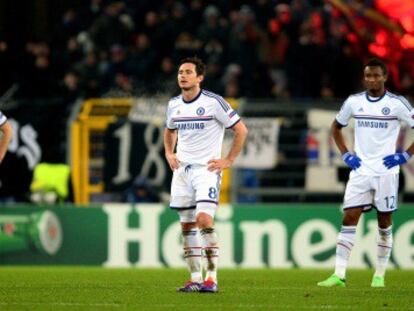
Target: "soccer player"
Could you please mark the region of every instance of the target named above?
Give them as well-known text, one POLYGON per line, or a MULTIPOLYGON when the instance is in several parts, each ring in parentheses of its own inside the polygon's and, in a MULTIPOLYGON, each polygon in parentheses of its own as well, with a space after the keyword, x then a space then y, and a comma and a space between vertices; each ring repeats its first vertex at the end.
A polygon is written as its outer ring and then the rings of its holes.
POLYGON ((392 213, 397 210, 399 167, 410 159, 414 151, 414 143, 405 151, 396 153, 396 145, 400 128, 400 121, 407 123, 410 127, 414 127, 414 111, 410 104, 404 97, 396 95, 386 90, 384 85, 387 79, 387 68, 381 60, 372 59, 364 66, 363 77, 366 91, 358 94, 352 95, 347 98, 332 125, 332 135, 345 163, 352 169, 345 191, 343 206, 344 211, 341 229, 337 237, 335 273, 326 280, 318 283, 318 286, 330 287, 335 286, 345 287, 345 274, 351 251, 355 242, 356 229, 361 213, 376 208, 378 225, 376 270, 371 283, 371 287, 384 287, 384 277, 387 264, 389 260, 393 244, 392 227, 392 213), (345 144, 341 129, 346 126, 352 116, 355 120, 355 140, 354 152, 349 151, 345 144))
POLYGON ((0 163, 2 162, 4 158, 8 148, 9 143, 12 137, 12 127, 8 121, 7 120, 6 116, 0 111, 0 131, 2 135, 1 134, 0 141, 0 163))
POLYGON ((218 206, 222 170, 230 167, 240 152, 247 135, 247 129, 238 115, 222 97, 208 91, 201 89, 200 85, 204 78, 205 66, 199 58, 187 58, 181 61, 178 71, 178 83, 182 94, 169 100, 168 104, 166 128, 164 132, 164 139, 165 155, 170 167, 173 171, 170 208, 177 210, 181 223, 183 239, 184 255, 192 278, 182 287, 177 290, 183 292, 201 292, 214 293, 218 291, 217 282, 217 267, 219 252, 218 238, 214 226, 214 216, 218 206), (233 145, 225 158, 221 157, 222 144, 225 128, 230 128, 234 131, 233 145), (203 282, 202 271, 202 256, 206 263, 206 274, 203 282))

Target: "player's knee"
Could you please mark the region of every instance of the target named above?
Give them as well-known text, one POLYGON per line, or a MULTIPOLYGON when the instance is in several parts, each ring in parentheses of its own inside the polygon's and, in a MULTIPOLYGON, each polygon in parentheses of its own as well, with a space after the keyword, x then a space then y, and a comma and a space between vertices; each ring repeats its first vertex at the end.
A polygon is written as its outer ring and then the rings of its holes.
POLYGON ((217 205, 213 203, 207 202, 200 202, 197 204, 196 211, 196 222, 198 227, 201 228, 208 228, 213 227, 214 223, 214 218, 217 207, 217 205))
POLYGON ((392 218, 391 213, 378 213, 378 224, 379 228, 384 229, 389 228, 392 224, 392 218))
POLYGON ((392 221, 379 221, 378 223, 378 227, 382 229, 385 229, 390 227, 391 225, 392 227, 392 221))
POLYGON ((213 217, 210 215, 203 212, 201 212, 197 214, 196 219, 197 227, 200 228, 208 228, 213 227, 214 223, 213 217))
POLYGON ((358 223, 360 216, 362 212, 362 208, 352 208, 354 209, 349 209, 345 211, 342 224, 346 226, 356 226, 358 223))

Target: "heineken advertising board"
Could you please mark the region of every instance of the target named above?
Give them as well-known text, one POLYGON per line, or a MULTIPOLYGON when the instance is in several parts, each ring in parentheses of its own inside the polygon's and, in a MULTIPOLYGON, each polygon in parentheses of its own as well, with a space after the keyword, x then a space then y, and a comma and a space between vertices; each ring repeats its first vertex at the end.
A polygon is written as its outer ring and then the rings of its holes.
MULTIPOLYGON (((98 265, 108 267, 184 267, 180 233, 180 226, 176 212, 158 204, 106 204, 101 207, 91 207, 87 208, 71 207, 42 208, 28 207, 0 208, 0 265, 28 264, 79 265, 98 265)), ((338 205, 238 205, 219 207, 216 219, 217 228, 220 239, 220 267, 259 268, 267 267, 276 268, 307 267, 320 268, 333 267, 337 233, 340 225, 341 215, 338 205)), ((394 215, 394 247, 390 265, 401 268, 414 268, 414 206, 402 206, 394 215)), ((372 266, 376 259, 376 244, 377 226, 375 212, 363 215, 357 230, 357 240, 351 258, 350 267, 363 268, 372 266)))

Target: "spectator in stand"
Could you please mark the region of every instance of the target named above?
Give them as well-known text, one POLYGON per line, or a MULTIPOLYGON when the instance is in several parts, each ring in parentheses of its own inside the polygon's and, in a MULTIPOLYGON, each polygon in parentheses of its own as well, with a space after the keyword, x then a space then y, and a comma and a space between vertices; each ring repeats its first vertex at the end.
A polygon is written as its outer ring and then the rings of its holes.
POLYGON ((196 55, 200 53, 202 46, 202 42, 196 38, 189 32, 183 32, 178 35, 178 36, 174 45, 173 56, 174 60, 177 60, 182 59, 188 57, 192 55, 196 55))
POLYGON ((176 76, 176 71, 174 63, 170 57, 164 57, 161 62, 160 74, 155 78, 153 83, 155 92, 158 92, 158 94, 173 94, 178 93, 178 89, 176 81, 177 77, 176 76))
POLYGON ((83 30, 88 29, 97 18, 101 15, 102 11, 103 1, 101 0, 90 0, 88 6, 83 8, 79 11, 79 21, 81 24, 81 29, 83 30))
POLYGON ((224 97, 233 97, 237 98, 243 96, 243 94, 240 89, 240 79, 242 72, 241 66, 237 64, 229 64, 226 68, 224 72, 224 74, 221 81, 222 85, 224 85, 225 88, 224 93, 224 97))
POLYGON ((62 17, 60 24, 56 27, 54 35, 54 46, 58 46, 59 48, 63 48, 70 38, 76 36, 81 30, 80 20, 79 19, 77 13, 73 8, 69 8, 69 9, 65 11, 62 17))
POLYGON ((189 14, 190 24, 192 25, 196 25, 200 24, 200 21, 202 21, 204 10, 205 9, 204 5, 203 0, 191 0, 189 4, 189 14))
POLYGON ((128 39, 133 27, 132 18, 127 14, 122 12, 124 8, 124 3, 120 1, 116 1, 106 6, 103 14, 102 14, 94 21, 89 30, 91 36, 97 50, 106 50, 115 44, 120 44, 124 45, 128 43, 128 39))
POLYGON ((148 11, 145 16, 145 21, 141 33, 145 34, 148 38, 149 42, 152 42, 153 48, 159 51, 163 54, 169 54, 171 50, 171 46, 168 45, 169 40, 168 36, 168 32, 163 21, 161 21, 158 13, 154 11, 148 11))
POLYGON ((106 89, 111 89, 116 85, 115 81, 117 74, 121 73, 126 74, 132 74, 132 70, 128 62, 127 55, 124 47, 118 44, 116 44, 111 47, 110 52, 110 57, 106 71, 104 73, 103 79, 103 83, 106 87, 106 89))
POLYGON ((11 58, 9 52, 9 48, 8 43, 4 40, 0 40, 0 67, 2 70, 2 72, 0 76, 0 97, 5 92, 11 87, 13 83, 12 70, 13 66, 11 62, 11 58))
POLYGON ((221 65, 222 66, 224 64, 225 60, 225 50, 224 46, 220 41, 215 39, 211 39, 210 41, 206 42, 203 49, 203 53, 205 57, 207 63, 216 63, 221 65))
POLYGON ((110 94, 106 95, 108 96, 109 95, 115 97, 131 97, 134 92, 135 85, 133 79, 129 76, 121 72, 120 72, 116 74, 114 82, 114 87, 110 90, 110 94))
POLYGON ((78 74, 84 89, 84 96, 87 98, 93 97, 97 97, 101 94, 99 92, 101 77, 102 79, 102 73, 100 69, 97 57, 95 52, 90 51, 83 60, 75 65, 75 70, 78 74))
POLYGON ((66 73, 64 77, 62 90, 61 92, 63 96, 67 108, 67 113, 69 114, 70 107, 72 107, 72 105, 76 100, 82 96, 80 84, 79 79, 77 73, 71 71, 66 73))
POLYGON ((78 62, 82 59, 84 54, 81 46, 78 41, 76 37, 70 37, 67 42, 66 50, 61 54, 61 56, 62 60, 65 65, 70 67, 72 65, 78 62))
POLYGON ((205 78, 203 82, 203 86, 206 90, 211 91, 215 93, 223 93, 224 89, 222 83, 221 84, 220 78, 222 74, 222 68, 219 62, 212 62, 206 65, 206 74, 205 78))
POLYGON ((137 36, 135 40, 135 44, 131 52, 130 60, 129 65, 132 74, 137 82, 138 86, 143 89, 146 87, 151 87, 148 82, 153 79, 154 69, 157 65, 158 60, 158 56, 156 50, 152 48, 152 43, 149 38, 145 33, 142 33, 137 36))
POLYGON ((293 98, 302 98, 307 99, 320 97, 323 83, 324 75, 327 69, 326 66, 329 56, 325 33, 323 28, 322 19, 320 12, 313 12, 304 20, 300 26, 298 41, 290 46, 289 67, 288 75, 290 91, 293 98))
POLYGON ((165 27, 168 32, 172 42, 175 42, 181 33, 190 33, 193 31, 192 26, 188 17, 188 10, 184 4, 180 2, 175 2, 172 6, 168 19, 166 21, 166 25, 165 27))
POLYGON ((228 36, 227 23, 225 20, 220 18, 220 12, 218 8, 214 5, 210 5, 205 8, 203 15, 204 21, 198 28, 197 33, 197 37, 205 43, 212 41, 212 40, 217 41, 221 44, 225 44, 227 40, 228 36))
POLYGON ((244 4, 238 11, 234 11, 230 13, 231 17, 230 35, 228 48, 229 54, 229 59, 240 65, 243 69, 240 82, 243 89, 244 89, 245 95, 253 97, 255 96, 255 85, 251 84, 251 79, 254 73, 258 60, 258 50, 263 42, 263 34, 257 26, 255 22, 255 17, 254 13, 250 7, 244 4))
POLYGON ((57 95, 57 91, 58 83, 54 72, 50 58, 50 49, 48 44, 44 42, 32 42, 26 45, 26 54, 23 60, 24 65, 20 68, 19 81, 21 85, 21 92, 31 97, 45 97, 57 95))

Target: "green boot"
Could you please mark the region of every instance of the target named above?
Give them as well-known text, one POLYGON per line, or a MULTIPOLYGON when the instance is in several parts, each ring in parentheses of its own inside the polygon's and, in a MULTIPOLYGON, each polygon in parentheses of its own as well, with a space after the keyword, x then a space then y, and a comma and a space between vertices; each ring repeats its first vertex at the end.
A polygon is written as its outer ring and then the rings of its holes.
POLYGON ((317 283, 318 286, 325 287, 333 287, 337 286, 342 287, 346 287, 345 280, 346 279, 340 279, 336 274, 332 274, 329 278, 323 281, 317 283))
POLYGON ((380 276, 373 276, 372 280, 371 287, 385 287, 384 277, 380 276))

